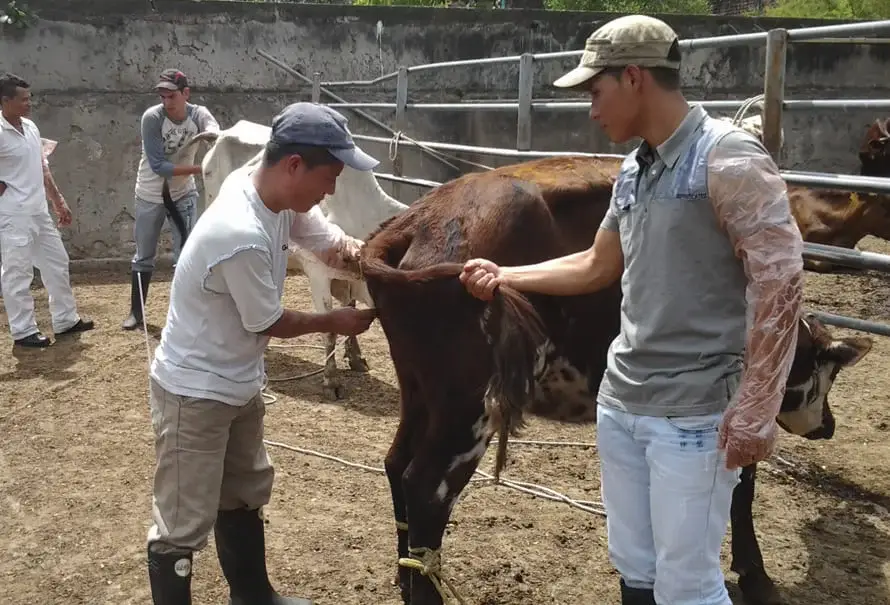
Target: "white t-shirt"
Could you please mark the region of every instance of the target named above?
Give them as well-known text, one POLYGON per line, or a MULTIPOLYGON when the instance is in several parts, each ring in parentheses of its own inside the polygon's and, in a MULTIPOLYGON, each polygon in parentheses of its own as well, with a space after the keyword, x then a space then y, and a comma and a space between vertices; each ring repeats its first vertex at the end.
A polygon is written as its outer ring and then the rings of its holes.
POLYGON ((0 179, 7 187, 0 197, 0 214, 21 216, 36 215, 48 212, 44 181, 43 169, 47 162, 43 153, 40 132, 34 122, 26 118, 22 118, 23 133, 19 131, 0 114, 0 179))
POLYGON ((305 214, 287 210, 274 213, 263 204, 247 171, 241 169, 234 172, 224 181, 217 198, 197 221, 182 251, 172 282, 167 320, 149 374, 166 390, 177 395, 214 400, 237 406, 244 405, 261 390, 264 372, 264 353, 269 337, 260 333, 275 323, 283 313, 281 301, 287 266, 289 239, 301 246, 317 253, 339 244, 344 234, 340 228, 329 222, 317 206, 305 214))

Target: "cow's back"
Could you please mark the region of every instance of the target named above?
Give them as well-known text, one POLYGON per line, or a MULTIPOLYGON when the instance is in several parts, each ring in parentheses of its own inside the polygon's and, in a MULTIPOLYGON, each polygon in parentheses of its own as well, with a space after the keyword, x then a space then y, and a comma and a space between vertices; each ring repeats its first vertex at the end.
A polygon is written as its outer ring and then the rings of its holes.
MULTIPOLYGON (((419 270, 447 263, 461 264, 472 258, 483 257, 505 266, 531 264, 589 248, 610 202, 612 185, 621 162, 584 157, 544 159, 501 168, 489 172, 468 174, 434 189, 369 236, 364 256, 405 271, 419 270)), ((457 279, 408 284, 392 284, 368 271, 365 276, 398 373, 410 373, 417 382, 460 380, 467 374, 466 384, 483 384, 491 374, 487 344, 478 328, 485 304, 469 295, 457 279)), ((560 358, 576 369, 585 392, 595 392, 602 377, 608 345, 617 333, 620 291, 617 285, 591 295, 559 297, 527 295, 545 324, 553 359, 560 358)), ((549 404, 544 401, 536 412, 546 416, 549 404)))

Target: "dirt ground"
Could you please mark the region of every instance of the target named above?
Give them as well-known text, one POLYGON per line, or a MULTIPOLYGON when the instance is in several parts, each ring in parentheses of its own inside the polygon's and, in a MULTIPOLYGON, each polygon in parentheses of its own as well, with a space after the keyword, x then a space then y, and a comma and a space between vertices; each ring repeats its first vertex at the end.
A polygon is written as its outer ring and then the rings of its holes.
MULTIPOLYGON (((149 605, 144 543, 149 521, 153 450, 147 402, 146 345, 142 332, 123 332, 119 327, 128 299, 127 276, 95 273, 72 276, 81 312, 97 320, 97 330, 42 351, 12 355, 7 334, 0 362, 0 605, 149 605)), ((877 336, 873 350, 860 365, 841 373, 830 396, 839 422, 834 441, 812 443, 784 434, 778 454, 784 459, 763 465, 755 504, 755 522, 767 567, 789 605, 890 603, 888 579, 890 552, 890 462, 888 392, 890 339, 877 336)), ((388 488, 384 475, 276 447, 269 447, 278 472, 267 525, 268 559, 273 581, 284 594, 310 596, 319 605, 399 605, 398 592, 390 583, 395 567, 394 529, 388 488)), ((608 562, 603 518, 558 503, 487 484, 473 484, 456 507, 443 552, 444 570, 472 605, 537 605, 618 603, 617 578, 608 562)), ((377 324, 360 340, 371 374, 344 373, 346 397, 335 404, 324 399, 320 375, 269 385, 278 400, 267 408, 266 439, 380 467, 397 422, 398 394, 386 343, 377 324)), ((580 500, 599 500, 599 475, 595 448, 513 445, 506 477, 542 484, 580 500)), ((882 321, 890 321, 890 279, 877 274, 809 276, 805 296, 810 307, 882 321)), ((272 380, 317 370, 324 353, 314 348, 269 349, 268 372, 272 380)), ((195 605, 225 604, 224 586, 211 544, 196 560, 195 605)), ((573 428, 534 420, 524 439, 594 442, 595 428, 573 428)), ((170 274, 160 274, 152 285, 149 317, 152 351, 164 321, 170 274)), ((292 277, 287 287, 286 304, 303 310, 312 307, 303 277, 292 277)), ((35 288, 40 326, 49 331, 45 290, 35 288)), ((480 468, 491 470, 493 454, 489 452, 480 468)), ((863 247, 890 253, 872 240, 863 247)), ((728 573, 729 588, 736 593, 734 574, 728 573)), ((318 338, 305 338, 301 343, 318 346, 318 338)))

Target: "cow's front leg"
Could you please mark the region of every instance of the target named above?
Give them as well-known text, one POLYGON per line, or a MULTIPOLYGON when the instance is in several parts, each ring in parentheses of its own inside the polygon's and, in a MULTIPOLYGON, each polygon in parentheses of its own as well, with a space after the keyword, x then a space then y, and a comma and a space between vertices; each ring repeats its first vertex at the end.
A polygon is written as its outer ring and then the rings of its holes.
POLYGON ((739 574, 738 585, 748 605, 780 605, 782 601, 775 585, 765 570, 761 552, 755 533, 753 521, 753 505, 755 490, 756 464, 742 468, 740 482, 733 491, 731 510, 731 547, 732 557, 731 570, 739 574))
POLYGON ((426 433, 431 436, 420 445, 406 471, 403 485, 407 510, 409 542, 409 557, 400 559, 399 565, 410 570, 410 605, 443 605, 445 596, 457 590, 450 584, 446 573, 441 572, 441 549, 445 528, 455 502, 475 471, 486 449, 491 436, 487 429, 487 417, 483 415, 480 401, 478 416, 471 417, 461 414, 465 409, 443 406, 454 414, 446 418, 438 417, 429 421, 437 425, 426 433))

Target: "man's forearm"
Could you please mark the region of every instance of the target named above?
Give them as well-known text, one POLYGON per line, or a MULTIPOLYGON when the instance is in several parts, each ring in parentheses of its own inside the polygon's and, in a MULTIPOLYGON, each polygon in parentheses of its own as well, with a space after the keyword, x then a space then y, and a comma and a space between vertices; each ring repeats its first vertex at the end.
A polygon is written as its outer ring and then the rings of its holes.
POLYGON ((55 182, 49 167, 44 166, 43 170, 45 190, 46 190, 47 196, 54 204, 58 204, 62 199, 62 195, 55 182))
POLYGON ((200 165, 189 165, 175 165, 172 169, 172 176, 181 176, 199 174, 202 170, 200 165))
POLYGON ((615 281, 620 276, 621 270, 616 271, 606 263, 598 263, 592 250, 585 250, 573 254, 531 265, 501 268, 506 284, 520 291, 561 296, 585 294, 605 288, 615 281))
POLYGON ((308 313, 293 311, 285 309, 281 317, 271 326, 264 331, 263 334, 278 338, 292 338, 311 333, 324 333, 331 332, 329 317, 327 314, 308 313))

